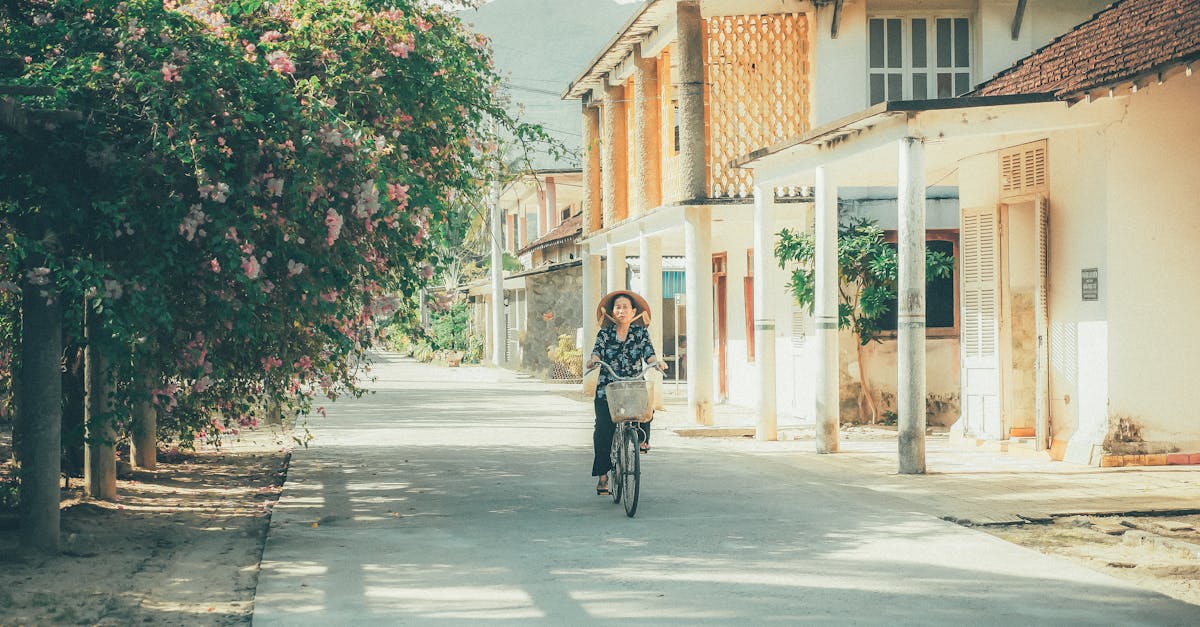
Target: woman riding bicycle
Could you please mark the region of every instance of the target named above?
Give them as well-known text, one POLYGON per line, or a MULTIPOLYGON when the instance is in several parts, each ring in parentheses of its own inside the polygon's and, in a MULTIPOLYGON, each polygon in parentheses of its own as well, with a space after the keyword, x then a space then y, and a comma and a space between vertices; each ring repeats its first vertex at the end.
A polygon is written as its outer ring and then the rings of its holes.
MULTIPOLYGON (((631 291, 618 289, 604 297, 597 308, 597 316, 601 323, 594 347, 586 365, 590 369, 602 361, 608 364, 619 377, 632 377, 642 374, 645 364, 656 364, 665 370, 665 364, 658 360, 646 326, 650 318, 650 309, 645 299, 631 291)), ((594 457, 591 475, 599 477, 596 489, 598 495, 610 495, 607 474, 611 468, 610 452, 615 426, 611 418, 605 391, 607 384, 613 381, 613 375, 601 367, 594 400, 595 422, 593 437, 594 457)), ((645 435, 640 438, 643 453, 649 449, 649 423, 642 423, 639 432, 645 435)))

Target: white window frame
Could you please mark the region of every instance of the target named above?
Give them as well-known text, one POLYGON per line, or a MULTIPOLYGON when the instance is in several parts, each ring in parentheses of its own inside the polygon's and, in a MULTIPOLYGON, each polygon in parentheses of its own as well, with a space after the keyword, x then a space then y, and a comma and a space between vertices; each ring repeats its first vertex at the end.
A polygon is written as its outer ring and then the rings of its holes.
POLYGON ((866 90, 868 106, 875 104, 872 100, 871 82, 873 76, 884 76, 884 100, 911 100, 934 99, 946 96, 938 96, 937 81, 939 74, 950 74, 952 96, 964 93, 973 87, 974 67, 978 58, 971 14, 967 12, 947 12, 927 14, 881 14, 868 16, 866 38, 866 90), (898 68, 887 67, 887 20, 901 20, 901 62, 898 68), (937 23, 939 19, 951 19, 951 66, 939 66, 937 62, 937 23), (913 68, 912 32, 913 20, 925 20, 926 63, 924 68, 913 68), (872 24, 876 20, 882 20, 884 30, 883 67, 877 68, 871 66, 872 24), (955 65, 955 33, 958 26, 955 20, 966 20, 968 62, 965 67, 955 65), (888 74, 901 74, 901 98, 888 97, 888 74), (921 95, 914 94, 914 75, 925 75, 926 94, 921 95), (964 89, 956 88, 957 76, 965 73, 966 84, 964 89))

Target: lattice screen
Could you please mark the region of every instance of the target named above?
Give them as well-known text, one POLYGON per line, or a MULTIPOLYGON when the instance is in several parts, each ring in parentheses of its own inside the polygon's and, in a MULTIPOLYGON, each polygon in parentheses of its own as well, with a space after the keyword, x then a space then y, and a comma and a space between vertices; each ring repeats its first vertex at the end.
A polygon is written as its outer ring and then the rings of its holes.
POLYGON ((753 183, 750 171, 728 168, 730 162, 752 151, 800 134, 808 129, 808 90, 807 20, 803 14, 787 15, 754 15, 714 16, 706 20, 706 51, 707 83, 709 195, 715 198, 751 196, 753 183))

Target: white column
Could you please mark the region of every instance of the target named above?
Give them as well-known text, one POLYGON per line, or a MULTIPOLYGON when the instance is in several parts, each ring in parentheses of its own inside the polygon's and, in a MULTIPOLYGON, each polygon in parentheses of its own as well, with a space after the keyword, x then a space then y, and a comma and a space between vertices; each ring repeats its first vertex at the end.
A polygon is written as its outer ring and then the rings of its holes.
POLYGON ((547 177, 545 180, 545 200, 548 213, 547 230, 548 231, 556 227, 560 221, 556 195, 556 182, 554 177, 547 177))
POLYGON ((600 287, 601 271, 601 257, 589 253, 585 244, 582 265, 582 321, 583 335, 581 347, 583 351, 585 362, 593 346, 598 329, 595 310, 601 297, 600 287))
POLYGON ((898 303, 897 334, 898 384, 897 391, 899 472, 903 474, 923 474, 925 470, 926 383, 925 340, 926 319, 925 312, 925 230, 926 210, 923 143, 920 139, 907 137, 899 141, 898 219, 898 303))
POLYGON ((816 449, 818 453, 838 452, 839 416, 838 310, 838 293, 837 228, 838 224, 837 197, 837 186, 829 177, 825 166, 818 166, 815 171, 815 301, 814 305, 815 337, 819 362, 816 371, 815 417, 816 449))
POLYGON ((753 190, 755 207, 754 212, 753 294, 755 365, 758 382, 758 390, 756 439, 772 441, 777 440, 776 370, 775 357, 775 321, 770 290, 777 286, 769 279, 774 264, 772 211, 774 203, 773 188, 756 185, 753 190))
POLYGON ((547 197, 544 188, 537 192, 538 210, 537 239, 548 233, 551 228, 550 223, 550 209, 547 203, 547 197))
POLYGON ((627 289, 625 250, 624 246, 608 244, 607 248, 606 291, 609 292, 627 289))
POLYGON ((642 295, 647 301, 652 309, 651 322, 649 326, 651 341, 658 356, 663 356, 663 327, 662 323, 665 313, 662 309, 663 296, 662 281, 662 268, 661 239, 656 236, 643 236, 640 240, 640 256, 642 283, 642 295))
POLYGON ((687 382, 689 413, 698 425, 713 425, 713 397, 714 339, 712 271, 711 208, 707 206, 693 206, 686 209, 685 217, 686 291, 686 348, 687 382))
POLYGON ((500 205, 500 184, 497 170, 491 184, 491 221, 492 231, 491 254, 491 276, 492 280, 491 301, 491 327, 492 349, 491 360, 493 365, 501 365, 503 361, 504 347, 506 341, 504 323, 503 290, 503 263, 504 217, 500 205))

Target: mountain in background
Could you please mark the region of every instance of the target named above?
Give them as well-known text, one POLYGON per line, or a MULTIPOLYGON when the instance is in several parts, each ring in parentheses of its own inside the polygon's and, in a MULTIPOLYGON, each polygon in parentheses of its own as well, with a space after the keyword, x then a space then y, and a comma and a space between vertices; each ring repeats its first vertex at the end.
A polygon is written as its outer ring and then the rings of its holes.
MULTIPOLYGON (((524 121, 539 124, 550 134, 577 154, 581 139, 581 117, 579 101, 561 101, 561 95, 571 81, 584 71, 601 49, 642 5, 638 3, 619 4, 613 0, 495 0, 477 9, 464 11, 459 14, 463 21, 492 40, 495 63, 505 82, 506 92, 513 102, 512 111, 524 121)), ((577 155, 557 160, 545 154, 534 155, 533 168, 579 168, 577 155)))

